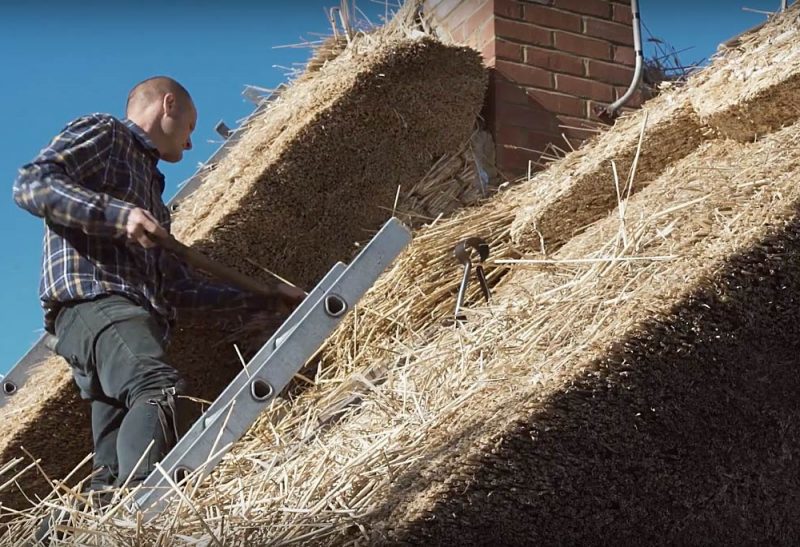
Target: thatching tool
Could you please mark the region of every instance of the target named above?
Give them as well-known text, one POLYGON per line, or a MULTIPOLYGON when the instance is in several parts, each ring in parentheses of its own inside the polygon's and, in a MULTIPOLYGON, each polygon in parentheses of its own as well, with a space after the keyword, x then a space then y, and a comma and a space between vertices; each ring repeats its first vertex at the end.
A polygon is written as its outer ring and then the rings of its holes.
POLYGON ((159 237, 149 232, 148 236, 160 246, 183 260, 192 267, 206 272, 222 280, 254 294, 262 295, 271 299, 279 299, 288 306, 293 307, 297 305, 307 293, 281 279, 277 288, 268 286, 261 282, 211 259, 202 253, 185 245, 177 240, 170 233, 165 237, 159 237))
POLYGON ((475 250, 478 254, 480 262, 475 269, 476 273, 482 292, 487 303, 490 301, 491 293, 484 272, 482 264, 488 259, 490 249, 488 244, 482 238, 476 237, 470 237, 458 243, 454 250, 454 256, 464 267, 462 279, 458 293, 455 311, 455 318, 457 322, 466 320, 466 316, 461 311, 469 281, 469 277, 472 269, 472 262, 470 248, 475 250))

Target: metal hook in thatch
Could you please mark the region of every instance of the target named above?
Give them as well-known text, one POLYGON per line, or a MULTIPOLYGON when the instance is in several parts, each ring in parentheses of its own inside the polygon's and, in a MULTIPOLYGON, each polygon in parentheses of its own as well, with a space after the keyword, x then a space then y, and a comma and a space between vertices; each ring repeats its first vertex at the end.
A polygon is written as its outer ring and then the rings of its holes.
POLYGON ((487 303, 491 300, 491 293, 483 269, 482 265, 488 258, 490 249, 488 243, 480 237, 470 237, 458 243, 454 250, 454 256, 462 265, 464 269, 462 279, 458 293, 455 312, 455 317, 456 323, 462 322, 466 320, 465 315, 461 312, 463 306, 472 266, 472 261, 470 255, 470 249, 477 251, 480 261, 476 268, 476 275, 484 297, 487 303))

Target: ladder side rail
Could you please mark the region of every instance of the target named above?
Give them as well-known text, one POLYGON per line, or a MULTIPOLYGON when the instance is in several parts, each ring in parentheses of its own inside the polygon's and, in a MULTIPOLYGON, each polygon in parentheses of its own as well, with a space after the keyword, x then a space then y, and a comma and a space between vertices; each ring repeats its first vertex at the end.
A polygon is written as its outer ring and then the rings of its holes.
MULTIPOLYGON (((280 339, 300 322, 304 316, 308 314, 315 304, 342 274, 347 269, 345 265, 340 262, 335 264, 303 301, 290 315, 255 355, 248 362, 245 370, 240 371, 234 379, 217 397, 204 414, 213 414, 223 407, 233 395, 243 385, 247 383, 252 372, 252 364, 264 361, 277 346, 280 339)), ((203 415, 198 421, 202 421, 203 415)))
MULTIPOLYGON (((316 300, 313 307, 288 334, 285 341, 273 350, 266 352, 267 358, 251 371, 248 383, 241 386, 233 398, 217 411, 215 419, 197 435, 184 437, 161 464, 168 476, 173 477, 177 471, 193 472, 198 470, 202 480, 222 458, 229 447, 246 432, 262 411, 289 382, 294 375, 318 349, 330 335, 347 312, 369 289, 392 260, 397 257, 410 241, 411 233, 394 217, 380 231, 322 297, 316 300)), ((169 484, 160 472, 154 472, 143 484, 145 491, 138 499, 139 506, 144 509, 149 518, 162 510, 170 494, 170 490, 162 491, 169 484)))

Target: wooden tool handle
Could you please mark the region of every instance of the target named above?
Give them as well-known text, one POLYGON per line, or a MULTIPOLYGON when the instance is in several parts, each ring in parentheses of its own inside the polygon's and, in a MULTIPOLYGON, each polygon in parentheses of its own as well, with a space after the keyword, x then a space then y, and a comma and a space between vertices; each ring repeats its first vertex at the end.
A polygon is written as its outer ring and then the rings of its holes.
POLYGON ((276 291, 263 283, 217 262, 209 258, 202 253, 183 244, 170 235, 165 238, 159 238, 151 234, 150 236, 162 247, 181 258, 192 267, 206 272, 222 280, 233 284, 252 293, 271 297, 276 296, 276 291))

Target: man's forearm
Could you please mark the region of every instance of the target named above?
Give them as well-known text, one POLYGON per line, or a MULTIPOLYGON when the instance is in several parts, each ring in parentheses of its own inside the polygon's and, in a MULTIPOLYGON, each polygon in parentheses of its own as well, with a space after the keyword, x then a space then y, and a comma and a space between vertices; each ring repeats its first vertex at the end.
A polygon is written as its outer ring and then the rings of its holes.
POLYGON ((128 215, 133 207, 131 204, 102 193, 92 191, 70 182, 57 166, 34 163, 22 168, 13 188, 13 196, 16 203, 25 210, 52 223, 81 230, 90 235, 117 237, 124 235, 128 215))

